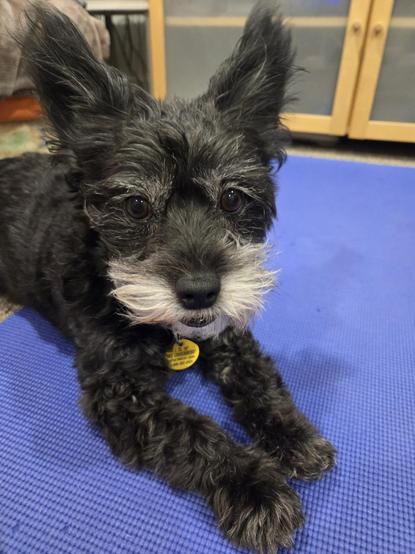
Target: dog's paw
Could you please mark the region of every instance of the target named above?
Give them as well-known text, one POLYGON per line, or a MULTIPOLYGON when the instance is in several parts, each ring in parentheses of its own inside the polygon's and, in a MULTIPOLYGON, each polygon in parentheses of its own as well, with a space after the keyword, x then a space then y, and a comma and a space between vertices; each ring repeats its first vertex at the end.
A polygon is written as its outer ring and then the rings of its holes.
POLYGON ((328 471, 334 467, 336 460, 336 451, 329 441, 317 435, 314 435, 303 442, 298 444, 284 453, 281 460, 281 465, 284 472, 288 477, 303 480, 316 480, 322 477, 324 473, 328 471))
POLYGON ((254 550, 263 553, 274 553, 280 545, 289 549, 293 543, 293 535, 296 529, 302 525, 303 519, 299 498, 275 469, 266 473, 246 475, 222 486, 214 493, 211 500, 212 506, 218 518, 220 527, 227 537, 236 545, 254 550))

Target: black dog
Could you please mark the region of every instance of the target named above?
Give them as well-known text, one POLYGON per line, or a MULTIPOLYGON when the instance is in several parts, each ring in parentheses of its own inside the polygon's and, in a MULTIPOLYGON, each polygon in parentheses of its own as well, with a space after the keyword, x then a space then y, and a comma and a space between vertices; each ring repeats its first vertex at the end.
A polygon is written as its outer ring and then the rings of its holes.
POLYGON ((315 479, 334 464, 334 449, 297 409, 269 357, 265 356, 245 325, 260 306, 264 292, 273 285, 273 275, 263 267, 265 235, 276 212, 270 160, 283 161, 282 130, 278 119, 292 67, 290 37, 272 8, 261 3, 251 14, 237 48, 214 75, 205 94, 191 102, 177 100, 161 103, 128 81, 121 73, 95 60, 83 38, 66 17, 48 9, 37 7, 29 15, 30 36, 25 48, 33 79, 54 132, 50 142, 56 156, 32 154, 0 161, 0 290, 15 302, 34 306, 74 340, 77 349, 76 364, 83 393, 82 404, 88 416, 99 426, 114 452, 129 465, 150 468, 175 487, 203 494, 212 507, 226 536, 237 544, 264 551, 291 544, 293 531, 302 523, 300 502, 286 478, 315 479), (236 444, 217 424, 167 395, 163 386, 171 373, 165 355, 178 337, 195 338, 201 345, 201 369, 221 387, 237 418, 254 438, 255 446, 236 444))

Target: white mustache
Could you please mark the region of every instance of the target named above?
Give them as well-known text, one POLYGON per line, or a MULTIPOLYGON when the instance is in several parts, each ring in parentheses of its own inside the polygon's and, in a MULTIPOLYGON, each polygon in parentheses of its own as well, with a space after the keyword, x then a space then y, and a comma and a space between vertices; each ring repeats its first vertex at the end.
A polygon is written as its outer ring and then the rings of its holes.
POLYGON ((233 244, 229 251, 229 265, 232 269, 222 276, 220 293, 214 306, 205 310, 186 310, 180 304, 173 289, 162 277, 151 270, 151 258, 141 263, 133 263, 130 259, 110 262, 109 274, 116 288, 111 292, 128 310, 128 316, 133 324, 159 324, 168 327, 181 336, 202 336, 206 338, 217 335, 228 326, 244 329, 253 315, 263 307, 264 295, 276 285, 276 272, 263 267, 267 257, 268 247, 263 244, 249 244, 243 245, 233 244), (192 328, 181 322, 200 315, 216 320, 201 328, 192 328))

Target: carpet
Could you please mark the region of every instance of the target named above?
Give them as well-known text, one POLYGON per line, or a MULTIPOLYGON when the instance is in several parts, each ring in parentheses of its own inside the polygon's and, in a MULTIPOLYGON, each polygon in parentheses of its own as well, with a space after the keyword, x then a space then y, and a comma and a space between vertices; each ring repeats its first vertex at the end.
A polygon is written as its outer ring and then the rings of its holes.
MULTIPOLYGON (((270 264, 281 268, 279 288, 269 296, 265 313, 254 322, 254 332, 275 359, 298 405, 338 448, 338 467, 322 480, 312 484, 292 483, 302 498, 306 519, 305 527, 296 534, 294 554, 393 554, 415 552, 415 291, 415 169, 293 157, 280 172, 279 221, 269 238, 277 253, 270 264)), ((72 345, 36 313, 26 308, 0 324, 0 552, 4 554, 67 553, 220 554, 242 552, 227 542, 216 528, 215 519, 201 496, 175 491, 146 471, 136 473, 121 466, 79 411, 72 345)), ((196 368, 174 375, 169 385, 170 393, 216 419, 236 440, 247 440, 245 433, 233 420, 215 385, 205 382, 196 368)))

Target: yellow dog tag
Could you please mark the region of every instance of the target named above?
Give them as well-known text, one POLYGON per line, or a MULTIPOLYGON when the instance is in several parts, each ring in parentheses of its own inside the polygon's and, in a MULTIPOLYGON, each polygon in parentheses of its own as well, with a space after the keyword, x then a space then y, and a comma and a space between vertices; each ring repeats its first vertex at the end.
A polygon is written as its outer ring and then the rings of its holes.
POLYGON ((188 368, 196 362, 199 356, 199 346, 195 343, 187 339, 182 339, 177 343, 175 343, 171 349, 165 353, 169 368, 175 371, 180 371, 188 368))

